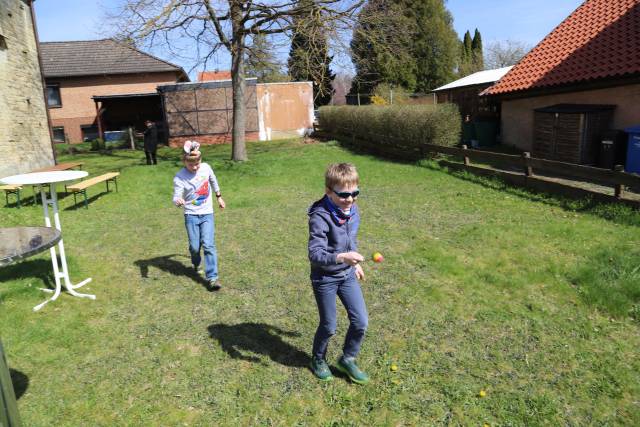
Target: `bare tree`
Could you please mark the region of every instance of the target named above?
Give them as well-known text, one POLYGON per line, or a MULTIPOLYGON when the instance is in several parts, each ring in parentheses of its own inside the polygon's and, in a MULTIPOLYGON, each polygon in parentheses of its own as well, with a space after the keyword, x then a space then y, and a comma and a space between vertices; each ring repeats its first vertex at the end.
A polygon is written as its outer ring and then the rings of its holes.
POLYGON ((331 102, 332 105, 342 105, 346 104, 346 96, 348 93, 352 84, 353 76, 352 74, 348 74, 344 72, 338 72, 336 76, 332 83, 333 91, 334 89, 333 96, 331 102))
POLYGON ((485 56, 485 69, 492 69, 510 66, 515 64, 526 55, 531 48, 530 46, 522 42, 514 40, 507 40, 503 41, 497 41, 490 43, 486 49, 485 56))
POLYGON ((232 160, 239 161, 247 160, 245 140, 245 70, 246 52, 253 36, 282 34, 290 37, 295 24, 293 19, 316 19, 312 14, 320 12, 327 27, 349 26, 351 19, 365 0, 316 0, 312 3, 295 0, 122 0, 116 11, 109 17, 118 27, 117 38, 135 44, 145 43, 150 48, 160 45, 179 56, 182 49, 196 50, 196 65, 207 65, 221 48, 231 53, 231 66, 233 98, 232 147, 232 160))

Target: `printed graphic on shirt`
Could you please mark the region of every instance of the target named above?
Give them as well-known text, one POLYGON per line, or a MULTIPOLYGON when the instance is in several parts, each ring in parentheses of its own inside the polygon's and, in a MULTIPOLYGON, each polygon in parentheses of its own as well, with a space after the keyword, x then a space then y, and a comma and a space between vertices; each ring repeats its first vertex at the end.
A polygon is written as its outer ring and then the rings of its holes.
POLYGON ((196 196, 197 197, 190 202, 192 205, 199 206, 207 201, 208 197, 209 197, 210 191, 209 183, 208 179, 205 179, 205 182, 195 191, 196 196))

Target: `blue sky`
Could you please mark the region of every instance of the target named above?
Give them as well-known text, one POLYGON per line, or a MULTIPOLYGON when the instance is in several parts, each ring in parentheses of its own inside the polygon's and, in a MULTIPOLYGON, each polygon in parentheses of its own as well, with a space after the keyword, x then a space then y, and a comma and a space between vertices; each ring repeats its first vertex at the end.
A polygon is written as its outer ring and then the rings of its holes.
MULTIPOLYGON (((473 34, 475 28, 479 28, 485 45, 493 41, 516 40, 532 46, 538 42, 584 1, 581 0, 447 0, 447 6, 454 18, 454 28, 461 37, 467 29, 473 34)), ((93 1, 89 0, 36 0, 35 5, 38 30, 41 41, 87 40, 105 37, 109 34, 103 33, 105 27, 101 22, 103 10, 115 4, 116 0, 93 1)), ((218 68, 228 68, 228 57, 220 54, 218 68)), ((172 61, 172 59, 161 52, 153 52, 166 59, 172 61)), ((187 69, 191 66, 177 62, 187 69)))

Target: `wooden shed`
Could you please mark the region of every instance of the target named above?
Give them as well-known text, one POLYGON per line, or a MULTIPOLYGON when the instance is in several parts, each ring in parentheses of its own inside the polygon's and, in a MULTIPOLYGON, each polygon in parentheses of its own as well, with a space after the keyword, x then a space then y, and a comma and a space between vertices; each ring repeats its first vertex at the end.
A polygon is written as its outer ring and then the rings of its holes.
MULTIPOLYGON (((182 83, 158 86, 158 91, 161 95, 165 114, 169 140, 184 137, 202 136, 219 137, 221 143, 230 137, 233 116, 232 85, 230 80, 190 83, 182 83)), ((245 99, 246 107, 246 130, 247 134, 255 133, 256 137, 259 130, 256 91, 256 79, 246 79, 245 99)))
POLYGON ((600 145, 600 139, 604 132, 610 128, 615 105, 578 104, 558 104, 534 110, 534 129, 533 156, 572 163, 592 165, 596 163, 600 145))

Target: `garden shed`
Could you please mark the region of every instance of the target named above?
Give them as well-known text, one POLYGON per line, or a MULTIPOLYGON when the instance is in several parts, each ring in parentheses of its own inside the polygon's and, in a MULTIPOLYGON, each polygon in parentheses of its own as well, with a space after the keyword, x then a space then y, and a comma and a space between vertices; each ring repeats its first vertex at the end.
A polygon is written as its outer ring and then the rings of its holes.
MULTIPOLYGON (((231 80, 222 80, 193 83, 182 83, 158 86, 158 91, 161 95, 165 116, 169 141, 180 144, 182 139, 187 139, 197 135, 201 141, 206 143, 227 142, 230 138, 233 116, 232 84, 231 80)), ((245 92, 246 112, 246 132, 248 138, 257 137, 258 133, 258 118, 256 92, 257 79, 247 79, 245 92)))
MULTIPOLYGON (((185 140, 196 138, 200 143, 211 144, 230 142, 231 136, 233 113, 232 84, 231 80, 217 80, 192 83, 182 83, 159 86, 157 90, 161 96, 166 123, 169 146, 180 146, 185 140)), ((313 87, 311 82, 257 83, 257 79, 249 77, 246 81, 245 97, 246 109, 245 126, 246 138, 250 140, 270 140, 276 138, 306 135, 313 130, 313 87)))
POLYGON ((600 139, 611 123, 615 106, 611 105, 581 104, 559 104, 541 108, 534 109, 534 129, 533 156, 543 158, 573 163, 593 165, 597 160, 600 144, 600 139))

